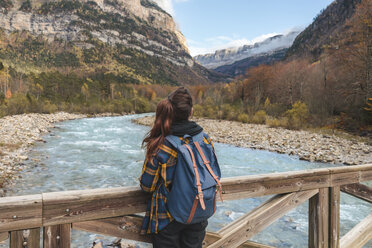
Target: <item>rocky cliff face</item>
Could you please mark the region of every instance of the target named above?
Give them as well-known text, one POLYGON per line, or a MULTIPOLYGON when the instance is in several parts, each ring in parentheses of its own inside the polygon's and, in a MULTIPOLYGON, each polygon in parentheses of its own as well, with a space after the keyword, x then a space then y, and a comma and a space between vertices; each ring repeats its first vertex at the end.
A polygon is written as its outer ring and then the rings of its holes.
POLYGON ((309 25, 306 29, 297 36, 292 45, 287 52, 286 57, 291 57, 311 56, 316 59, 322 52, 325 46, 332 44, 342 38, 342 34, 347 28, 345 25, 346 20, 354 14, 356 5, 362 1, 360 0, 335 0, 314 19, 313 23, 309 25))
POLYGON ((0 59, 20 70, 38 72, 53 68, 60 71, 64 71, 66 67, 78 74, 94 73, 98 70, 106 75, 111 73, 121 82, 138 83, 185 84, 206 83, 213 81, 219 81, 219 75, 195 64, 188 51, 184 36, 177 28, 171 16, 150 0, 61 0, 57 1, 45 0, 0 0, 0 59))
POLYGON ((264 56, 274 53, 290 46, 299 32, 298 31, 294 31, 284 35, 277 35, 269 38, 261 42, 256 43, 252 45, 245 45, 241 47, 235 48, 231 48, 219 50, 212 54, 200 55, 194 57, 194 59, 207 68, 212 69, 232 64, 242 60, 247 59, 251 57, 264 56))
POLYGON ((106 43, 115 44, 121 44, 141 51, 152 56, 157 56, 162 57, 171 62, 178 65, 182 65, 193 66, 193 62, 188 53, 187 47, 183 35, 177 30, 174 22, 171 16, 149 1, 145 0, 120 0, 116 1, 98 0, 88 1, 84 0, 80 1, 37 1, 33 0, 29 2, 32 8, 26 11, 21 8, 24 3, 17 1, 14 3, 12 8, 8 8, 6 12, 0 15, 0 25, 5 31, 10 32, 25 30, 35 35, 42 35, 50 41, 57 39, 62 39, 71 42, 78 42, 78 45, 90 48, 89 38, 94 38, 106 43), (182 52, 183 56, 175 55, 182 52))

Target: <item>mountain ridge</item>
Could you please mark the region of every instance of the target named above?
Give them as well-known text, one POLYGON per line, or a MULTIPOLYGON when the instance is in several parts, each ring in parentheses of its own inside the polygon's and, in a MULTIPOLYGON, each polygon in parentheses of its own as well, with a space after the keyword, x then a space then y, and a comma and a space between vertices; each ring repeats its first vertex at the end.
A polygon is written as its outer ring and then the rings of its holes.
POLYGON ((17 69, 25 71, 35 70, 42 71, 51 67, 61 71, 67 66, 80 75, 86 68, 90 74, 96 70, 102 70, 122 77, 121 82, 141 83, 150 84, 154 83, 167 84, 191 84, 212 82, 209 78, 218 81, 220 77, 219 73, 212 72, 197 65, 189 54, 185 38, 177 28, 172 17, 153 2, 148 0, 70 0, 50 1, 30 0, 20 1, 0 0, 0 26, 3 34, 0 38, 0 59, 6 63, 18 67, 23 64, 28 66, 17 69), (28 48, 15 40, 21 40, 27 36, 28 48), (58 66, 62 56, 63 66, 58 66), (21 56, 20 51, 24 53, 26 57, 21 56), (44 48, 44 53, 39 51, 44 48))
POLYGON ((260 42, 257 42, 251 45, 245 45, 240 47, 230 48, 218 50, 212 53, 201 55, 194 56, 194 59, 204 66, 209 69, 215 69, 222 66, 231 65, 236 62, 256 55, 268 53, 278 51, 289 47, 299 32, 300 31, 292 31, 285 34, 281 34, 275 35, 264 40, 260 42))
POLYGON ((292 45, 287 51, 286 58, 306 56, 310 56, 316 59, 318 58, 327 46, 343 38, 339 36, 341 35, 349 28, 345 26, 346 21, 354 14, 356 6, 361 3, 361 0, 335 0, 318 14, 314 19, 312 23, 307 27, 297 36, 292 45))
POLYGON ((272 64, 278 61, 281 61, 285 56, 288 49, 289 48, 284 48, 276 50, 265 53, 262 53, 255 55, 249 57, 235 62, 233 64, 225 65, 220 66, 214 69, 217 72, 227 75, 232 78, 242 75, 246 74, 247 70, 253 67, 255 67, 263 64, 268 65, 272 64))

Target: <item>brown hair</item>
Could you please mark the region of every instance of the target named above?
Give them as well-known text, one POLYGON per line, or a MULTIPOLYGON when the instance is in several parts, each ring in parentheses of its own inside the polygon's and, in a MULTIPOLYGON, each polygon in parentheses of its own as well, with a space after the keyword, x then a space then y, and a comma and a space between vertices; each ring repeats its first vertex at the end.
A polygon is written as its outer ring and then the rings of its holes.
POLYGON ((187 120, 191 113, 193 104, 192 102, 192 98, 188 90, 184 87, 179 87, 178 89, 168 95, 168 99, 161 100, 157 106, 154 124, 152 128, 149 132, 144 139, 141 146, 146 148, 146 159, 151 161, 153 156, 158 152, 159 146, 163 144, 166 136, 170 134, 172 122, 187 120))

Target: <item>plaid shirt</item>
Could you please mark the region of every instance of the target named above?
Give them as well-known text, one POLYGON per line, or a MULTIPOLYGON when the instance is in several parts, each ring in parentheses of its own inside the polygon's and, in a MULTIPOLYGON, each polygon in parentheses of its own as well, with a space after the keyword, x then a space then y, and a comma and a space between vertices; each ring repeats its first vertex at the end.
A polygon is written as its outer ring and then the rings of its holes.
MULTIPOLYGON (((168 225, 173 219, 167 208, 166 203, 167 199, 166 196, 173 179, 177 160, 177 151, 166 139, 164 143, 160 146, 158 151, 152 162, 147 160, 145 160, 140 178, 140 185, 143 190, 152 194, 151 198, 148 202, 147 207, 146 214, 142 225, 141 234, 157 233, 168 225)), ((208 144, 213 144, 209 137, 204 132, 204 142, 208 144)))

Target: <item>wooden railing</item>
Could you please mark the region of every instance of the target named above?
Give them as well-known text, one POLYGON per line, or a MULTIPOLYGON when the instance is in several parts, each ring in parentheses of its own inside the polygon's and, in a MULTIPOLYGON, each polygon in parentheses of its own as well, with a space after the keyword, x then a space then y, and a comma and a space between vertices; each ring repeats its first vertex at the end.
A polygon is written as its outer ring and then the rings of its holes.
MULTIPOLYGON (((264 248, 269 246, 249 241, 250 238, 299 205, 309 200, 309 226, 308 241, 309 247, 325 247, 329 248, 342 247, 361 247, 372 238, 372 213, 341 238, 339 234, 340 190, 372 203, 372 189, 359 183, 372 180, 372 164, 354 166, 329 168, 228 178, 222 179, 224 200, 229 200, 256 197, 267 195, 275 195, 260 206, 224 227, 216 233, 207 233, 204 243, 204 247, 247 247, 264 248)), ((70 248, 70 228, 138 241, 150 242, 149 237, 138 234, 142 217, 134 215, 145 211, 145 203, 149 196, 137 187, 127 187, 45 193, 32 195, 0 198, 0 240, 10 239, 10 248, 40 247, 40 228, 43 228, 43 248, 70 248)))

